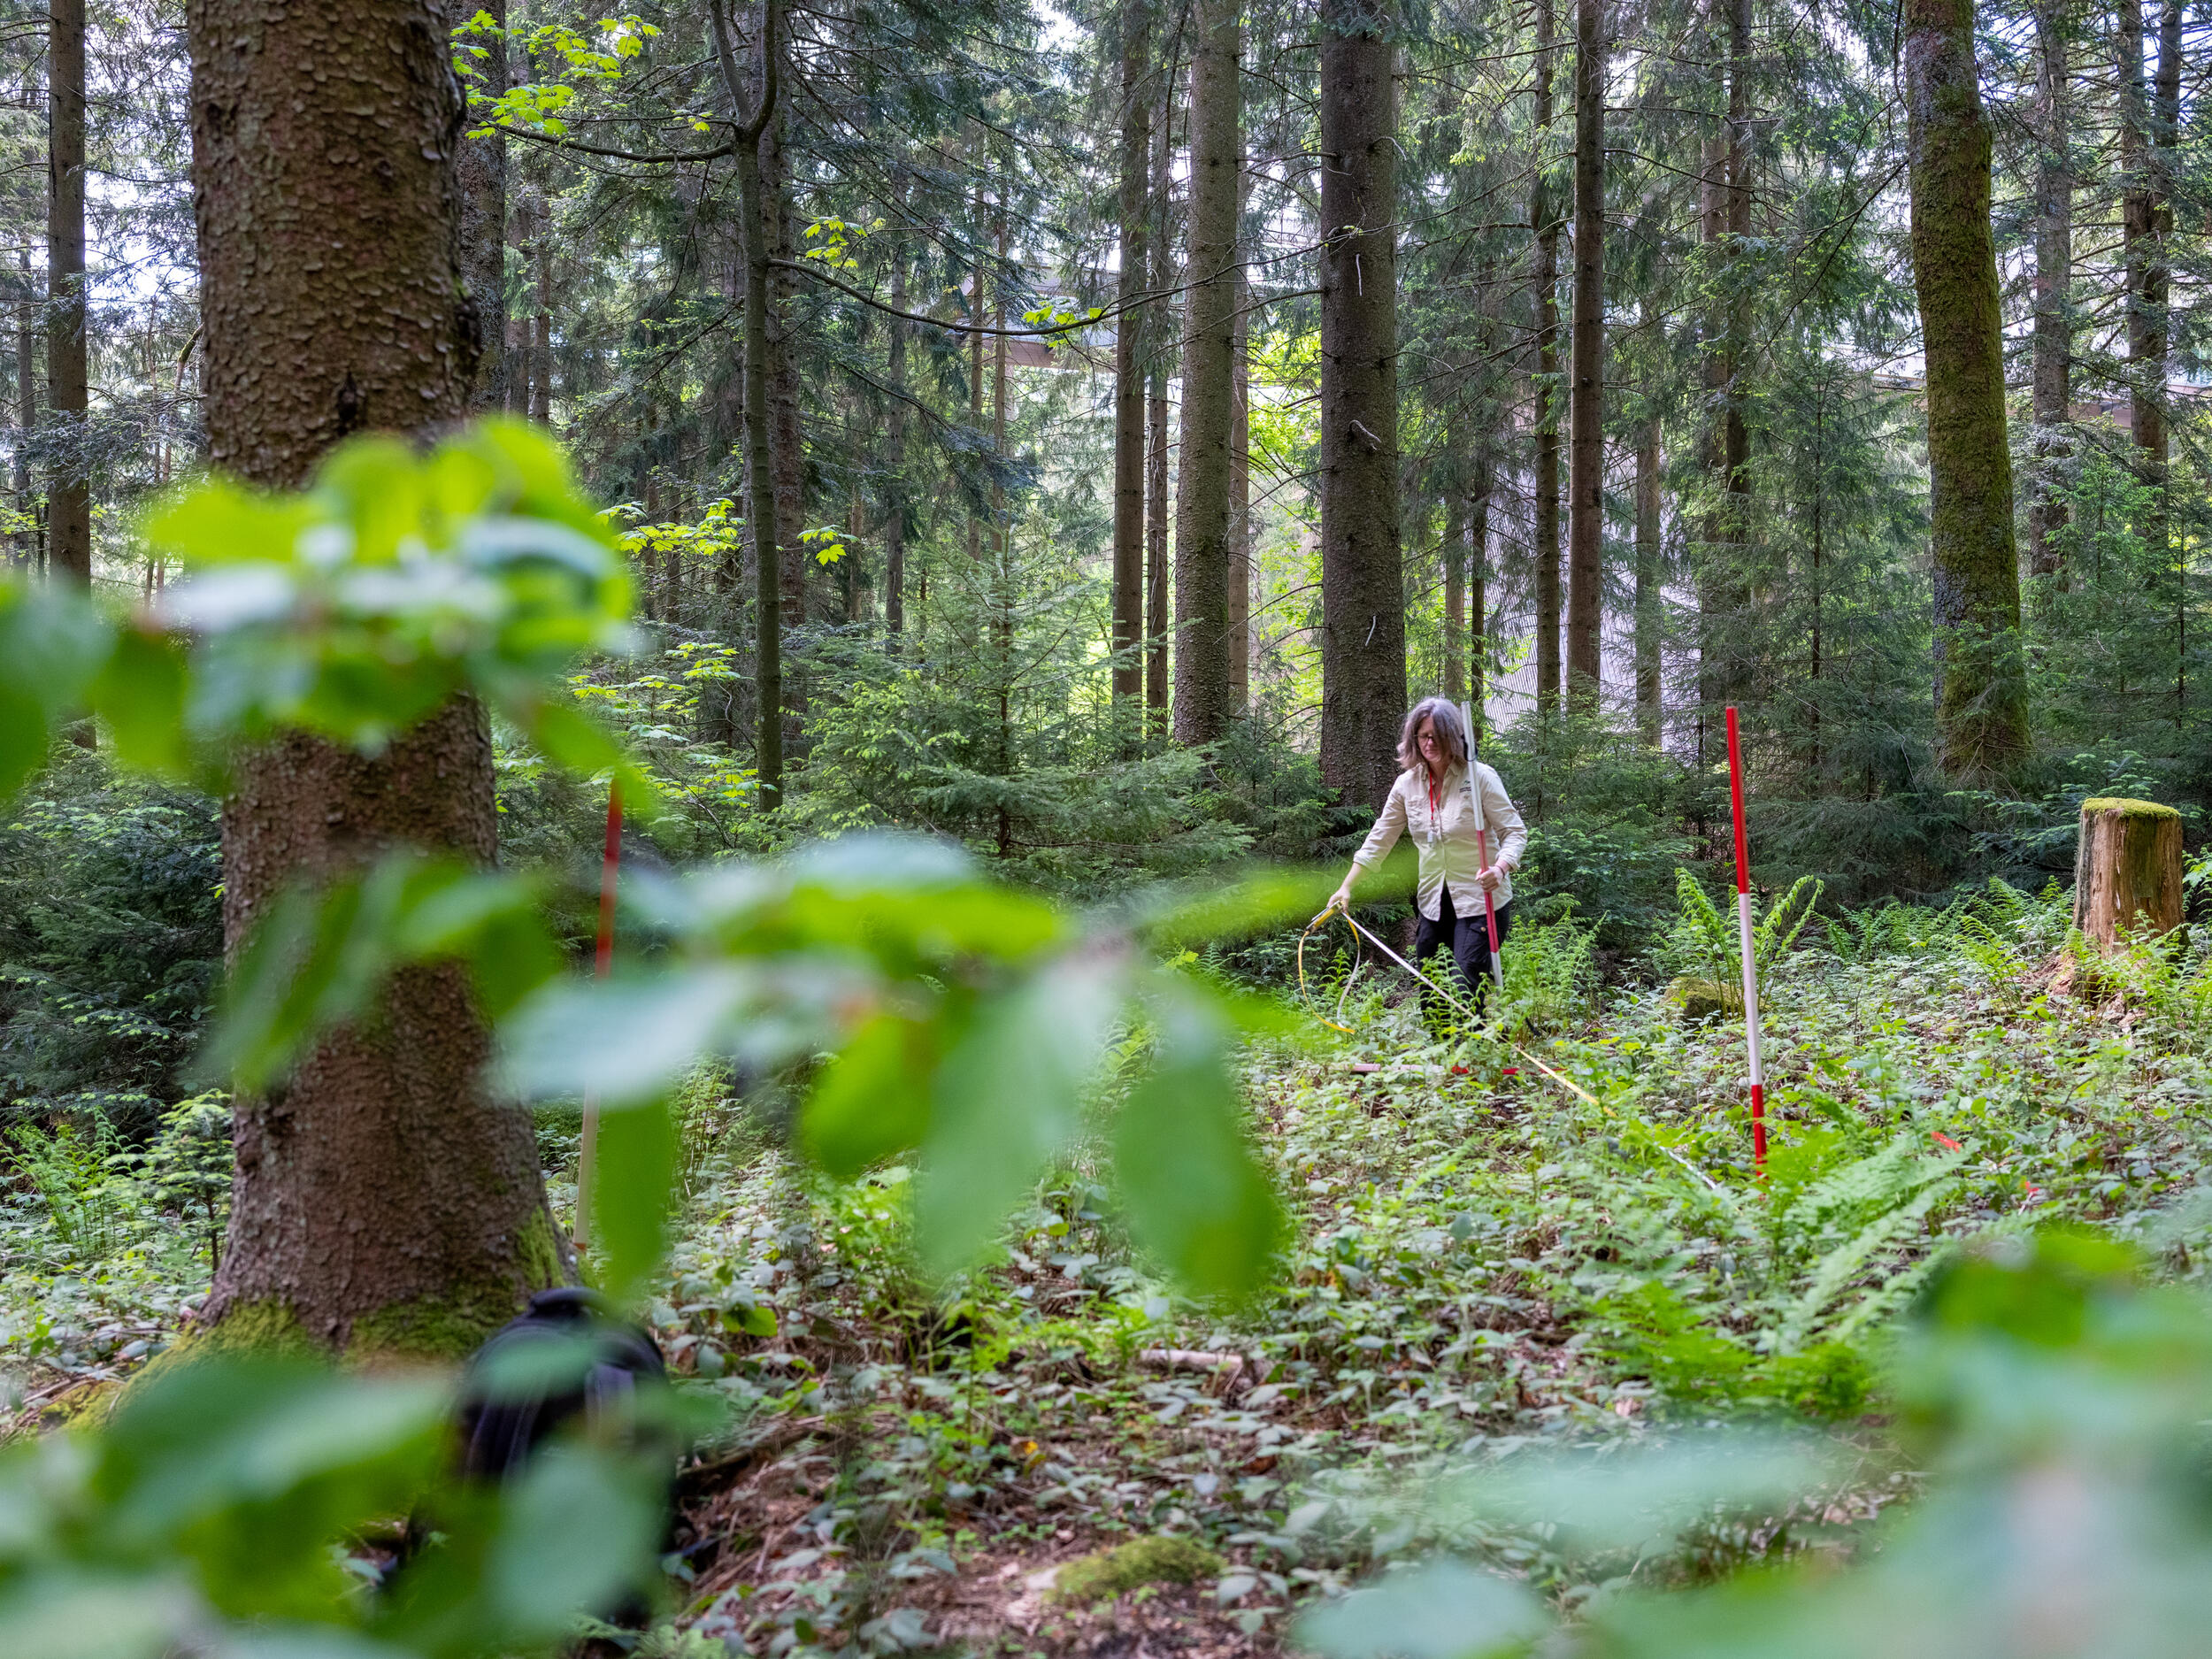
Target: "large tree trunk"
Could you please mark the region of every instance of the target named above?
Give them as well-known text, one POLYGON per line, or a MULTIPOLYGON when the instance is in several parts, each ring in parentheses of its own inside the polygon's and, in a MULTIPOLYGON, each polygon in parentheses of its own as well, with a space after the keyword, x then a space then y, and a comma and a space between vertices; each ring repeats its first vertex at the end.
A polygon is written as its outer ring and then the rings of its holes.
POLYGON ((1395 288, 1396 174, 1394 49, 1387 17, 1363 0, 1324 0, 1320 69, 1322 359, 1320 434, 1323 593, 1323 702, 1319 758, 1323 780, 1349 804, 1379 809, 1397 775, 1395 737, 1407 703, 1403 578, 1400 532, 1395 288))
POLYGON ((50 0, 49 48, 49 173, 47 358, 48 403, 61 454, 50 465, 48 495, 50 562, 51 570, 80 586, 89 586, 92 566, 88 381, 85 203, 86 92, 85 88, 86 17, 84 0, 50 0))
MULTIPOLYGON (((207 433, 214 465, 262 488, 298 487, 330 444, 359 429, 411 431, 458 419, 466 409, 476 351, 456 257, 460 102, 436 0, 357 0, 344 7, 270 8, 259 0, 194 0, 188 9, 207 433)), ((489 1040, 462 970, 450 965, 401 972, 370 1018, 321 1041, 281 1088, 234 1102, 236 1169, 227 1247, 204 1320, 248 1340, 304 1337, 326 1347, 461 1354, 569 1267, 546 1206, 529 1115, 489 1096, 481 1073, 489 1040)), ((290 882, 337 871, 401 841, 490 863, 496 845, 490 730, 480 706, 461 698, 372 758, 296 733, 240 757, 223 816, 226 934, 232 949, 290 882)))
POLYGON ((2070 449, 2065 431, 2070 417, 2071 328, 2070 309, 2072 173, 2070 160, 2068 0, 2040 0, 2035 12, 2041 125, 2035 182, 2035 254, 2032 382, 2036 471, 2028 515, 2031 569, 2039 575, 2055 574, 2061 563, 2056 537, 2068 522, 2068 511, 2051 472, 2070 449))
POLYGON ((1116 329, 1112 600, 1112 686, 1119 719, 1127 721, 1133 738, 1140 718, 1134 708, 1144 689, 1141 644, 1144 626, 1146 355, 1140 301, 1148 276, 1148 188, 1150 163, 1151 108, 1144 86, 1150 68, 1150 0, 1125 0, 1121 9, 1120 106, 1122 120, 1118 206, 1118 267, 1116 329))
POLYGON ((1241 157, 1238 0, 1194 0, 1191 111, 1191 191, 1187 239, 1188 283, 1182 359, 1181 423, 1175 542, 1176 666, 1172 733, 1179 744, 1201 745, 1219 737, 1230 718, 1228 586, 1230 560, 1234 322, 1237 300, 1236 234, 1241 157))
POLYGON ((1603 533, 1604 120, 1607 54, 1602 0, 1576 0, 1577 51, 1575 82, 1574 263, 1575 273, 1571 359, 1571 442, 1567 669, 1571 700, 1586 713, 1596 710, 1601 680, 1603 533))
POLYGON ((1906 0, 1904 42, 1911 194, 1911 244, 1926 364, 1939 740, 1943 763, 1955 775, 2001 773, 2025 755, 2028 739, 1999 290, 1991 222, 1991 135, 1978 89, 1971 0, 1906 0))
MULTIPOLYGON (((508 395, 507 316, 504 287, 504 270, 507 216, 507 157, 504 135, 495 130, 480 138, 465 138, 460 145, 457 170, 461 205, 459 262, 480 349, 471 403, 472 411, 479 413, 505 407, 508 395)), ((507 24, 507 0, 449 0, 449 27, 482 12, 503 31, 507 24)), ((505 89, 506 46, 503 35, 496 38, 488 90, 495 94, 505 89)))
POLYGON ((1661 695, 1660 650, 1661 426, 1656 417, 1646 422, 1636 451, 1635 511, 1635 578, 1633 628, 1637 726, 1646 742, 1655 747, 1661 741, 1661 695))
POLYGON ((1557 710, 1561 685, 1561 563, 1559 540, 1559 409, 1556 391, 1558 313, 1556 298, 1558 227, 1545 180, 1545 152, 1553 116, 1553 0, 1536 0, 1533 135, 1535 162, 1532 184, 1531 220, 1534 234, 1533 297, 1535 309, 1538 388, 1535 399, 1533 534, 1535 640, 1538 710, 1546 715, 1557 710))

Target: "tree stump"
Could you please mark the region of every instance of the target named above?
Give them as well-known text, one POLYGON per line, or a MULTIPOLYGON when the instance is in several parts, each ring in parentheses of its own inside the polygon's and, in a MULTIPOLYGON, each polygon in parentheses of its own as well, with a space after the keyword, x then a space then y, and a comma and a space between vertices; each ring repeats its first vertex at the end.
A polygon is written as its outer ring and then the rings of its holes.
POLYGON ((2167 933, 2183 922, 2183 852, 2181 816, 2172 808, 2146 801, 2111 797, 2085 799, 2081 805, 2076 872, 2074 926, 2107 952, 2116 949, 2125 933, 2141 936, 2167 933))

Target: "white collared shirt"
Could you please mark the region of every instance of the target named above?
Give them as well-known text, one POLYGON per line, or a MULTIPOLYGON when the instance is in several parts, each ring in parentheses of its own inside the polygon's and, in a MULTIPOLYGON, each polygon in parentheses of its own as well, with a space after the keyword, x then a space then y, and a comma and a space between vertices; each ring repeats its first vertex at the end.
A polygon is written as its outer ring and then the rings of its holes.
POLYGON ((1381 863, 1402 834, 1410 834, 1418 850, 1417 902, 1424 917, 1432 921, 1440 917, 1440 892, 1448 884, 1457 917, 1479 917, 1483 911, 1483 891, 1474 879, 1483 865, 1478 841, 1478 824, 1487 832, 1491 861, 1502 870, 1494 901, 1501 908, 1513 898, 1509 872, 1519 864, 1526 845, 1526 826, 1494 768, 1477 760, 1473 771, 1476 791, 1479 794, 1479 819, 1471 801, 1464 769, 1455 763, 1437 785, 1438 808, 1432 813, 1427 768, 1418 764, 1399 775, 1371 831, 1353 861, 1363 869, 1381 863))

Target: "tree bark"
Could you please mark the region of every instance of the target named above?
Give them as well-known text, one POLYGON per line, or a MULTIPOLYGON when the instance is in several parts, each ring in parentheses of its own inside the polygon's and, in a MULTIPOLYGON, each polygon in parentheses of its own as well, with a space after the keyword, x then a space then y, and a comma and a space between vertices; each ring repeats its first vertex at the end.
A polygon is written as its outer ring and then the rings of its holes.
POLYGON ((1175 551, 1176 671, 1173 689, 1174 741, 1189 747, 1219 738, 1230 718, 1229 599, 1234 326, 1237 302, 1236 230, 1241 161, 1239 0, 1194 0, 1195 48, 1192 67, 1190 196, 1175 551))
POLYGON ((1607 51, 1602 0, 1576 0, 1577 53, 1575 83, 1574 262, 1575 275, 1571 356, 1571 441, 1567 668, 1571 702, 1582 712, 1595 711, 1601 683, 1603 531, 1604 134, 1607 51))
POLYGON ((2065 431, 2070 419, 2071 329, 2071 204, 2073 180, 2070 163, 2069 44, 2070 0, 2040 0, 2035 10, 2041 127, 2035 180, 2035 257, 2032 380, 2036 471, 2028 515, 2031 571, 2040 576, 2056 575, 2061 561, 2057 539, 2070 516, 2052 473, 2070 449, 2065 431))
POLYGON ((2150 802, 2124 798, 2090 798, 2081 804, 2076 872, 2073 926, 2108 953, 2131 936, 2142 938, 2170 932, 2184 920, 2183 828, 2179 814, 2172 808, 2150 802))
MULTIPOLYGON (((475 349, 456 257, 460 100, 435 0, 357 0, 344 8, 271 8, 257 0, 195 0, 188 6, 206 424, 213 464, 265 488, 297 488, 332 443, 364 428, 409 432, 458 419, 467 406, 475 349)), ((464 1354, 536 1290, 572 1271, 547 1209, 528 1114, 489 1097, 481 1074, 489 1039, 461 969, 444 965, 396 975, 373 1016, 322 1041, 280 1089, 234 1102, 237 1163, 227 1248, 202 1322, 242 1340, 296 1338, 342 1348, 464 1354)), ((489 725, 480 704, 460 698, 371 758, 296 733, 240 757, 223 816, 226 934, 234 951, 265 908, 296 879, 326 875, 402 841, 489 863, 496 849, 489 725)))
POLYGON ((1324 0, 1320 69, 1322 388, 1319 433, 1323 577, 1321 775, 1348 804, 1379 809, 1397 776, 1394 740, 1407 702, 1402 557, 1400 540, 1395 251, 1397 204, 1394 58, 1386 12, 1369 0, 1324 0))
POLYGON ((1135 709, 1143 691, 1142 636, 1144 632, 1146 390, 1145 332, 1139 303, 1147 279, 1151 111, 1146 85, 1151 65, 1150 0, 1124 0, 1121 9, 1120 108, 1122 119, 1118 203, 1118 267, 1116 331, 1112 603, 1113 695, 1133 739, 1141 717, 1135 709))
POLYGON ((2026 755, 2028 737, 1998 280, 1991 223, 1991 133, 1978 96, 1971 0, 1906 0, 1904 43, 1911 196, 1911 247, 1926 362, 1939 741, 1944 766, 1956 775, 2001 774, 2026 755))
MULTIPOLYGON (((461 204, 460 263, 480 349, 471 404, 472 413, 506 407, 509 368, 506 350, 505 252, 507 218, 507 152, 504 134, 495 130, 481 137, 465 137, 460 145, 457 170, 461 204)), ((482 12, 503 32, 507 20, 507 0, 449 0, 449 29, 482 12)), ((505 89, 506 44, 503 35, 495 41, 488 89, 495 94, 505 89)))
POLYGON ((1536 314, 1537 381, 1534 435, 1533 569, 1538 709, 1542 715, 1556 711, 1561 687, 1561 564, 1559 537, 1559 411, 1556 388, 1558 317, 1556 298, 1558 227, 1545 180, 1545 150, 1553 117, 1553 0, 1536 0, 1533 134, 1535 157, 1532 184, 1531 222, 1534 234, 1533 297, 1536 314))
POLYGON ((85 207, 86 83, 86 15, 84 0, 50 0, 49 42, 49 174, 47 356, 48 407, 58 454, 50 464, 48 505, 50 562, 52 570, 80 587, 88 587, 93 568, 89 480, 85 207))
POLYGON ((1658 419, 1647 419, 1640 434, 1636 454, 1636 550, 1634 609, 1635 692, 1638 727, 1646 742, 1655 747, 1661 741, 1660 603, 1661 473, 1661 427, 1658 419))

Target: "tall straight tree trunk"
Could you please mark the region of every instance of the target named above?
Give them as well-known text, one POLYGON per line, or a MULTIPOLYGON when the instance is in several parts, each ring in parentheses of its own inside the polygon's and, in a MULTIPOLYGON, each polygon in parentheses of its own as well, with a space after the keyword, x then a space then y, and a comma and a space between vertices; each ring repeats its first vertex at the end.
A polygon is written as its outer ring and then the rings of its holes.
POLYGON ((89 586, 93 568, 88 466, 85 190, 86 98, 85 86, 86 17, 84 0, 51 0, 49 40, 49 173, 47 362, 48 404, 62 453, 50 465, 48 495, 50 569, 79 586, 89 586))
POLYGON ((20 561, 27 568, 35 568, 38 560, 39 539, 29 457, 29 439, 38 424, 35 319, 40 306, 27 248, 19 254, 20 283, 15 325, 15 377, 17 437, 12 457, 12 483, 16 506, 24 526, 20 534, 20 561))
POLYGON ((759 810, 772 813, 780 805, 783 762, 782 592, 780 549, 788 528, 780 522, 771 417, 770 314, 773 292, 768 193, 761 165, 764 135, 779 100, 780 0, 763 0, 752 91, 746 90, 726 0, 709 0, 718 71, 738 127, 735 154, 744 258, 744 349, 741 367, 748 528, 753 552, 755 590, 756 772, 759 810))
POLYGON ((1121 9, 1120 110, 1122 121, 1118 203, 1118 266, 1116 329, 1112 600, 1113 695, 1133 735, 1139 718, 1134 710, 1144 687, 1141 641, 1144 632, 1146 357, 1140 302, 1147 280, 1148 233, 1152 106, 1146 91, 1151 58, 1150 0, 1125 0, 1121 9))
POLYGON ((2172 202, 2179 138, 2182 0, 2163 0, 2160 15, 2160 57, 2153 89, 2150 235, 2142 296, 2143 341, 2136 383, 2139 398, 2147 387, 2151 395, 2134 419, 2134 434, 2144 476, 2153 491, 2145 517, 2145 542, 2173 561, 2177 723, 2187 718, 2187 539, 2177 555, 2170 531, 2170 434, 2165 409, 2174 209, 2172 202))
MULTIPOLYGON (((990 513, 993 528, 993 561, 991 575, 994 616, 994 648, 998 724, 997 764, 1000 776, 1011 777, 1014 769, 1011 695, 1014 675, 1014 629, 1015 580, 1007 500, 1002 485, 995 479, 990 494, 990 513)), ((1002 201, 995 227, 995 276, 994 285, 992 405, 992 437, 994 454, 1002 462, 1007 452, 1008 349, 1005 284, 1008 249, 1007 230, 1002 201)), ((1003 858, 1011 855, 1011 813, 1003 795, 996 812, 998 856, 1003 858)))
MULTIPOLYGON (((264 488, 300 486, 328 447, 354 430, 416 431, 459 419, 467 405, 476 352, 455 251, 459 204, 453 169, 463 116, 438 0, 352 0, 347 6, 272 8, 259 0, 194 0, 188 9, 206 426, 213 465, 264 488)), ((529 1115, 487 1092, 489 1038, 462 969, 443 965, 398 973, 370 1017, 321 1041, 278 1092, 234 1101, 236 1165, 227 1245, 202 1321, 242 1340, 305 1338, 330 1348, 465 1354, 525 1299, 572 1271, 548 1211, 529 1115)), ((373 759, 296 733, 240 756, 223 813, 225 932, 231 949, 292 881, 342 869, 401 841, 489 864, 496 849, 491 735, 482 707, 466 697, 449 703, 373 759)))
POLYGON ((1320 67, 1322 380, 1319 441, 1323 583, 1321 775, 1348 804, 1379 809, 1396 778, 1395 739, 1407 701, 1402 557, 1400 540, 1395 246, 1397 216, 1394 54, 1388 13, 1366 0, 1324 0, 1320 67))
MULTIPOLYGON (((1177 334, 1171 301, 1163 297, 1148 328, 1146 339, 1153 348, 1147 402, 1148 437, 1147 464, 1145 678, 1146 729, 1149 737, 1164 737, 1168 732, 1171 686, 1169 645, 1170 581, 1168 557, 1169 524, 1172 508, 1170 495, 1168 374, 1171 342, 1177 334)), ((1153 154, 1153 207, 1156 216, 1151 242, 1151 288, 1164 297, 1172 284, 1172 96, 1176 80, 1171 62, 1163 70, 1157 124, 1158 140, 1153 154)))
POLYGON ((1648 419, 1640 436, 1636 455, 1635 505, 1635 537, 1636 553, 1633 628, 1636 706, 1639 729, 1646 742, 1655 747, 1661 740, 1660 630, 1661 428, 1658 419, 1648 419))
MULTIPOLYGON (((461 204, 460 264, 480 347, 471 403, 474 413, 507 406, 509 367, 506 349, 507 319, 504 283, 508 165, 504 134, 495 129, 482 137, 464 138, 456 163, 461 204)), ((507 24, 507 0, 460 0, 451 7, 450 21, 457 23, 481 13, 503 32, 507 24)), ((506 89, 504 33, 495 38, 488 91, 495 95, 506 89)))
MULTIPOLYGON (((1465 657, 1467 640, 1466 591, 1466 496, 1455 487, 1448 490, 1445 505, 1445 526, 1440 552, 1444 580, 1444 695, 1455 703, 1466 698, 1465 657)), ((1448 452, 1456 453, 1456 447, 1448 440, 1448 452)))
POLYGON ((2070 416, 2070 385, 2072 239, 2069 44, 2070 0, 2040 0, 2035 10, 2040 131, 2035 183, 2035 255, 2032 382, 2036 471, 2028 515, 2031 570, 2039 575, 2055 575, 2061 564, 2057 538, 2070 517, 2051 472, 2070 447, 2064 433, 2070 416))
POLYGON ((1905 0, 1904 36, 1913 261, 1925 356, 1932 492, 1932 545, 1939 693, 1937 713, 1942 762, 1954 775, 1983 776, 2002 772, 2025 756, 2029 734, 2019 634, 2020 611, 2002 356, 2001 316, 1991 217, 1991 132, 1978 96, 1971 0, 1905 0))
POLYGON ((1553 114, 1553 0, 1537 0, 1534 111, 1535 158, 1531 207, 1535 247, 1533 273, 1538 382, 1535 406, 1533 534, 1534 585, 1538 709, 1547 714, 1556 710, 1561 687, 1561 565, 1559 538, 1559 411, 1556 390, 1557 282, 1557 224, 1546 186, 1544 153, 1553 114))
MULTIPOLYGON (((895 396, 887 412, 885 426, 885 491, 882 533, 885 559, 885 631, 892 651, 898 651, 904 634, 906 504, 903 494, 907 408, 903 401, 895 396)), ((887 369, 887 380, 895 394, 905 387, 907 361, 906 324, 891 318, 887 369)), ((906 310, 907 278, 905 256, 894 250, 890 302, 896 310, 906 310)))
POLYGON ((535 297, 529 412, 532 419, 541 424, 550 424, 550 393, 553 364, 550 329, 553 242, 553 219, 549 195, 541 192, 535 201, 533 217, 535 297))
POLYGON ((1248 286, 1240 269, 1233 348, 1233 377, 1231 443, 1230 530, 1227 607, 1229 714, 1240 719, 1250 711, 1252 644, 1251 611, 1256 557, 1256 531, 1250 499, 1250 442, 1248 311, 1248 286))
POLYGON ((1192 67, 1190 196, 1175 544, 1176 671, 1173 691, 1173 736, 1182 745, 1204 744, 1220 736, 1230 718, 1229 588, 1234 385, 1234 322, 1237 305, 1236 232, 1241 166, 1239 0, 1194 0, 1193 20, 1196 42, 1192 67))
POLYGON ((1474 474, 1471 481, 1467 516, 1468 587, 1468 697, 1473 726, 1471 736, 1479 741, 1486 727, 1490 652, 1489 649, 1487 597, 1488 547, 1495 468, 1492 436, 1486 432, 1476 457, 1474 474))
POLYGON ((1574 233, 1575 287, 1571 355, 1571 441, 1567 668, 1571 701, 1586 713, 1596 710, 1601 678, 1603 537, 1604 158, 1604 111, 1607 54, 1602 0, 1576 0, 1574 233))
MULTIPOLYGON (((1705 551, 1699 574, 1701 668, 1697 759, 1703 764, 1708 721, 1718 706, 1740 698, 1747 680, 1744 655, 1753 595, 1747 561, 1750 516, 1747 429, 1740 377, 1746 373, 1749 328, 1748 296, 1716 293, 1708 306, 1704 326, 1707 457, 1713 506, 1704 529, 1705 551)), ((1706 251, 1709 280, 1724 290, 1750 230, 1750 0, 1713 0, 1710 21, 1725 37, 1727 113, 1724 131, 1704 146, 1700 188, 1701 243, 1706 251)))
POLYGON ((2139 452, 2150 448, 2162 434, 2161 411, 2143 377, 2153 331, 2148 302, 2154 203, 2152 152, 2152 116, 2147 82, 2141 0, 2116 0, 2116 35, 2118 77, 2125 330, 2128 352, 2131 434, 2139 452))

